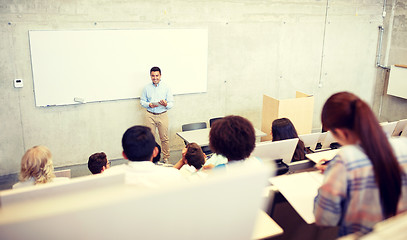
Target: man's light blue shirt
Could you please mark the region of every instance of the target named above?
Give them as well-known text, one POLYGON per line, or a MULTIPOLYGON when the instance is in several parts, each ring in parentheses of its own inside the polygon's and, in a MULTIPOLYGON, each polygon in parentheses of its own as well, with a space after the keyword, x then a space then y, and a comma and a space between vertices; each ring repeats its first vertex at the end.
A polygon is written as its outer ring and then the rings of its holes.
POLYGON ((140 102, 141 106, 147 109, 147 111, 154 113, 160 113, 164 112, 173 107, 174 101, 172 93, 168 86, 161 82, 156 86, 152 83, 149 84, 144 87, 140 100, 140 102), (166 100, 167 102, 167 106, 165 107, 159 104, 158 103, 159 106, 154 108, 150 108, 149 105, 151 103, 155 103, 160 101, 161 100, 166 100))

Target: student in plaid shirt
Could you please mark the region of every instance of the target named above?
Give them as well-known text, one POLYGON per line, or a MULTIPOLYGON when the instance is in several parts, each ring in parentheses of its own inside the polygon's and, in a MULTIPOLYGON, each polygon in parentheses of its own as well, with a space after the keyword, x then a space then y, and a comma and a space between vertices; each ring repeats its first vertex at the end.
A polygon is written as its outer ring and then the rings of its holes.
POLYGON ((321 118, 324 129, 331 131, 339 143, 343 146, 338 154, 328 165, 324 173, 324 180, 315 199, 314 211, 316 224, 327 226, 339 226, 339 235, 345 235, 353 233, 359 233, 364 234, 372 230, 374 224, 407 210, 407 138, 397 138, 387 139, 371 109, 365 102, 350 92, 341 92, 331 96, 324 105, 321 118))

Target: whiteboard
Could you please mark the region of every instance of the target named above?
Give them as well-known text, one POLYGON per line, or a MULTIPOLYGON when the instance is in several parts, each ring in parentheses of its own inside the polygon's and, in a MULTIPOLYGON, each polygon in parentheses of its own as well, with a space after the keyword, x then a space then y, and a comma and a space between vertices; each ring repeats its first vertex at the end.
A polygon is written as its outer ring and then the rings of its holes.
POLYGON ((393 65, 392 64, 390 72, 388 85, 387 94, 407 99, 407 68, 402 67, 398 67, 393 65))
POLYGON ((160 67, 162 75, 161 81, 169 85, 174 94, 182 94, 207 92, 207 48, 208 34, 207 29, 149 29, 147 30, 86 30, 64 31, 29 31, 30 48, 36 106, 47 106, 77 104, 73 98, 80 98, 87 102, 137 98, 140 97, 143 87, 151 81, 149 70, 154 66, 160 67))

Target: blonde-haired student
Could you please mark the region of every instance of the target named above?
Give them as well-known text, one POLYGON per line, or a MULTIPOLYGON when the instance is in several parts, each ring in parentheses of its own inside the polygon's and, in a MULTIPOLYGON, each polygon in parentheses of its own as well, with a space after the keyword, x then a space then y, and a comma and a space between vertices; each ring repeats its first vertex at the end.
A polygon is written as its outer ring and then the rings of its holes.
MULTIPOLYGON (((55 180, 54 170, 52 158, 52 154, 48 148, 44 146, 34 146, 26 151, 22 158, 21 163, 21 168, 19 176, 19 182, 13 185, 13 188, 18 188, 51 182, 55 180)), ((57 178, 66 180, 69 178, 57 178)))

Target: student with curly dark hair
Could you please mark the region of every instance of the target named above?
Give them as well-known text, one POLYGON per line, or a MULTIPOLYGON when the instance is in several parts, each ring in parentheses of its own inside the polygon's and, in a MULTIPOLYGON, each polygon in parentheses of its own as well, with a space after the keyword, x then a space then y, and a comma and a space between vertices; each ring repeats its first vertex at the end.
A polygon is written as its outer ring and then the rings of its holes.
MULTIPOLYGON (((233 116, 228 116, 214 122, 211 128, 209 137, 210 147, 213 152, 219 155, 221 155, 227 158, 228 162, 244 160, 248 158, 251 154, 255 146, 255 131, 253 126, 249 120, 240 116, 235 116, 231 115, 233 116)), ((258 162, 260 160, 254 159, 258 162)))

